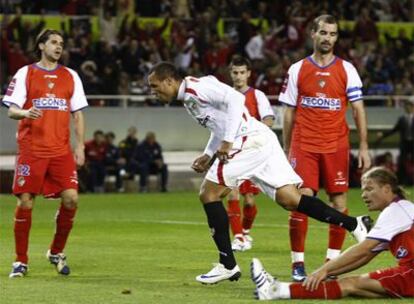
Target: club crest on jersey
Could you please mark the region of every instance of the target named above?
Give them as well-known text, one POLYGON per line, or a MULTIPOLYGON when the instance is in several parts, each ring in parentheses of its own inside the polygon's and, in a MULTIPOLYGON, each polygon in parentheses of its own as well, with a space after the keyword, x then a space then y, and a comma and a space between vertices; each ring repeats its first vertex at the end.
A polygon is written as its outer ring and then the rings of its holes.
POLYGON ((22 176, 20 176, 17 180, 17 185, 20 187, 24 186, 25 182, 25 178, 22 176))
POLYGON ((48 84, 47 85, 50 90, 53 89, 53 88, 55 84, 52 82, 48 82, 48 84))
POLYGON ((66 111, 68 110, 68 106, 66 101, 67 100, 63 98, 49 97, 44 97, 40 98, 37 98, 32 100, 34 106, 39 109, 55 110, 62 111, 66 111))
POLYGON ((303 107, 313 108, 317 108, 329 110, 340 110, 341 108, 341 103, 340 99, 335 98, 317 97, 302 96, 301 103, 303 107))
POLYGON ((401 246, 397 249, 396 254, 396 258, 399 259, 406 257, 408 255, 408 251, 405 247, 401 246))
POLYGON ((321 78, 318 82, 319 85, 322 89, 326 84, 326 82, 322 79, 321 78))

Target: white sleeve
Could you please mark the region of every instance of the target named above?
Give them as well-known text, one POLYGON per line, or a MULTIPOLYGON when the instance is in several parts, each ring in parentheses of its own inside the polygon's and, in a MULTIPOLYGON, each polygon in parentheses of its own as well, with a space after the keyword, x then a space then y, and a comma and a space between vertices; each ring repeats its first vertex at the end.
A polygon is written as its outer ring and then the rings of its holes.
POLYGON ((302 65, 302 60, 292 65, 289 69, 285 79, 279 96, 279 101, 290 106, 296 107, 297 103, 298 93, 298 77, 299 71, 302 65))
POLYGON ((88 103, 86 98, 81 80, 78 74, 74 70, 70 69, 68 69, 72 76, 73 76, 74 86, 74 91, 70 101, 71 107, 71 111, 72 113, 80 110, 86 107, 88 107, 88 103))
POLYGON ((225 102, 227 106, 227 116, 224 122, 224 135, 223 140, 229 142, 233 143, 236 136, 241 123, 242 117, 245 107, 245 96, 237 91, 233 89, 229 90, 225 97, 225 102))
POLYGON ((213 132, 212 134, 211 132, 209 140, 204 150, 204 154, 206 154, 210 156, 211 157, 215 154, 221 142, 220 138, 216 137, 213 132))
POLYGON ((270 102, 266 96, 262 91, 255 89, 255 94, 258 105, 258 109, 261 121, 262 120, 266 118, 271 117, 275 118, 275 115, 272 108, 270 104, 270 102))
POLYGON ((19 108, 23 108, 26 101, 27 95, 26 81, 28 70, 28 66, 23 66, 25 67, 20 68, 15 75, 11 81, 3 98, 2 102, 8 107, 9 107, 13 104, 19 107, 19 108))
POLYGON ((362 86, 362 82, 358 73, 355 67, 350 63, 346 61, 343 61, 344 68, 346 72, 347 76, 347 84, 346 91, 347 97, 350 102, 354 102, 363 99, 362 86))
POLYGON ((367 236, 367 238, 379 240, 385 242, 389 242, 392 238, 398 234, 407 230, 411 227, 413 223, 411 218, 409 218, 403 208, 395 203, 393 203, 383 210, 379 216, 374 227, 370 231, 367 236))

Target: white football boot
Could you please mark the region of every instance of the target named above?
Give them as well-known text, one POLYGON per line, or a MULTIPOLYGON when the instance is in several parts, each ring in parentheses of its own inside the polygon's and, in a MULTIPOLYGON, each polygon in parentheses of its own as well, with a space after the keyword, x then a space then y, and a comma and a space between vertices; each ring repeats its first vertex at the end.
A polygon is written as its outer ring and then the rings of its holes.
POLYGON ((219 263, 215 264, 213 264, 214 266, 208 273, 197 276, 196 279, 199 282, 205 284, 215 284, 219 282, 224 280, 237 281, 241 276, 241 272, 239 266, 237 265, 232 269, 230 270, 225 268, 223 264, 219 263))

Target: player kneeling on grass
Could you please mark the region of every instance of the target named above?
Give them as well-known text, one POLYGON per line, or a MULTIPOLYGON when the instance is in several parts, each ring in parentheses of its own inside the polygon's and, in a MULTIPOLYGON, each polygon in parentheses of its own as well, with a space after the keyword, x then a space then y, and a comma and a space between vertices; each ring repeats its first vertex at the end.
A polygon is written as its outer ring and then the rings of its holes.
POLYGON ((148 81, 152 91, 161 101, 168 103, 175 99, 181 100, 189 114, 202 126, 211 130, 211 136, 203 154, 193 162, 192 167, 196 172, 207 172, 201 187, 199 197, 203 205, 211 232, 219 254, 219 262, 208 273, 197 276, 195 280, 207 284, 212 284, 225 280, 237 280, 241 274, 240 269, 236 262, 231 246, 229 231, 229 220, 222 199, 234 188, 238 187, 243 180, 251 180, 267 195, 287 210, 297 210, 320 221, 339 225, 352 232, 357 239, 362 241, 370 227, 368 217, 355 218, 345 215, 330 207, 317 198, 300 194, 297 187, 302 181, 290 165, 274 133, 271 129, 251 116, 245 106, 245 96, 212 76, 197 78, 187 76, 183 79, 174 65, 167 62, 160 62, 149 71, 148 81), (213 155, 218 156, 214 161, 213 155))
POLYGON ((406 199, 403 190, 399 187, 395 174, 382 167, 375 167, 365 173, 362 177, 362 198, 371 212, 377 210, 381 212, 375 225, 369 233, 364 241, 350 248, 338 257, 328 262, 307 277, 304 283, 287 283, 278 281, 266 272, 258 259, 253 259, 251 266, 252 279, 256 285, 256 297, 261 300, 280 299, 335 299, 350 296, 354 296, 370 298, 389 297, 401 298, 414 296, 414 204, 406 199), (330 281, 325 281, 328 276, 343 274, 362 267, 374 258, 379 252, 389 250, 398 261, 398 265, 394 267, 376 271, 361 275, 348 277, 330 281))

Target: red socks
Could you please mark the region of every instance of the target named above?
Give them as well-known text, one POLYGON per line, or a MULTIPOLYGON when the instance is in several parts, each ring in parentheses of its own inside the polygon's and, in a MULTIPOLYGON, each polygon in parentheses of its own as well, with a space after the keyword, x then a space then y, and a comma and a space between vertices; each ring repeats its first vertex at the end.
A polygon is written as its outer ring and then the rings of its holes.
POLYGON ((56 230, 54 238, 52 243, 50 247, 52 254, 56 254, 62 252, 64 248, 69 234, 72 228, 73 224, 73 220, 75 216, 77 208, 71 209, 67 209, 62 204, 57 213, 56 220, 56 230))
MULTIPOLYGON (((328 248, 330 249, 341 250, 342 247, 345 239, 346 234, 346 230, 343 228, 336 225, 331 224, 329 227, 329 241, 328 248)), ((348 208, 343 211, 344 214, 348 215, 348 208)))
POLYGON ((296 252, 304 252, 305 248, 305 241, 307 233, 308 225, 308 218, 305 214, 295 211, 291 211, 289 219, 289 233, 290 237, 291 251, 296 252))
POLYGON ((333 279, 333 281, 322 282, 319 286, 317 290, 312 291, 307 291, 302 285, 302 283, 293 283, 289 286, 292 300, 293 299, 337 299, 342 297, 341 290, 337 281, 333 279))
POLYGON ((240 220, 241 214, 241 212, 239 204, 239 200, 229 200, 228 203, 228 207, 227 211, 230 225, 233 235, 240 234, 240 236, 243 232, 242 229, 241 218, 240 220))
POLYGON ((250 230, 251 228, 257 213, 257 209, 256 205, 251 206, 245 205, 243 209, 243 217, 242 226, 244 230, 250 230))
POLYGON ((16 261, 23 262, 21 263, 28 264, 28 254, 27 256, 28 248, 29 234, 31 226, 32 218, 32 209, 27 209, 19 207, 16 207, 15 211, 14 228, 15 243, 16 257, 16 261))

